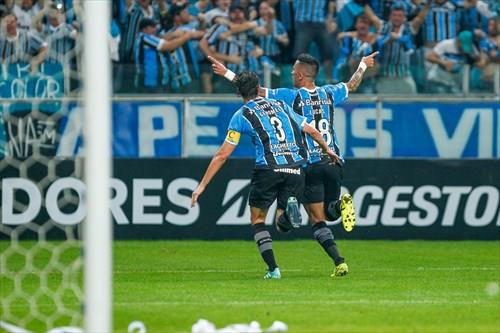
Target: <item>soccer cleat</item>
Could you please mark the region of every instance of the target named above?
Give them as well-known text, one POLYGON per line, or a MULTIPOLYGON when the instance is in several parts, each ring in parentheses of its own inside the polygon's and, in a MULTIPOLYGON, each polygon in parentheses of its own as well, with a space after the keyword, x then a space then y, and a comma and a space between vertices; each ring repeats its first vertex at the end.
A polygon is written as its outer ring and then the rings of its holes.
POLYGON ((299 205, 297 199, 294 197, 289 197, 287 201, 286 212, 286 214, 293 228, 298 228, 301 226, 302 218, 300 212, 299 205))
POLYGON ((335 267, 334 272, 331 276, 331 277, 344 276, 348 274, 348 265, 345 263, 341 263, 335 267))
POLYGON ((340 206, 342 219, 342 224, 345 230, 348 232, 352 231, 356 223, 356 219, 354 207, 352 200, 352 198, 350 194, 344 194, 343 196, 342 194, 340 206))
POLYGON ((280 221, 280 219, 277 220, 275 224, 276 230, 280 233, 289 233, 291 230, 291 226, 288 222, 288 225, 282 224, 280 221))
POLYGON ((280 271, 278 267, 277 267, 272 271, 267 271, 265 275, 264 274, 264 279, 280 279, 281 277, 280 271))

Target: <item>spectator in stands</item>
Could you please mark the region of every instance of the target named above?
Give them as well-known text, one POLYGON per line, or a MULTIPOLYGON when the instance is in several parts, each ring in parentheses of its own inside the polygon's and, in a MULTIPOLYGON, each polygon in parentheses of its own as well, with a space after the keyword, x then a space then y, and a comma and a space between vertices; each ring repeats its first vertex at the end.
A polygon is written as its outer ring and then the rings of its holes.
POLYGON ((480 79, 480 82, 484 85, 492 87, 494 82, 495 76, 495 72, 500 70, 500 38, 499 34, 500 28, 500 17, 497 16, 496 18, 490 18, 488 21, 488 25, 487 34, 484 34, 481 39, 479 44, 481 53, 483 54, 486 62, 486 66, 482 71, 480 79))
POLYGON ((437 92, 453 93, 457 93, 461 91, 462 73, 463 64, 467 63, 473 65, 483 68, 485 64, 485 59, 481 57, 478 50, 473 43, 473 34, 469 31, 463 31, 455 38, 447 39, 440 42, 426 55, 426 59, 433 64, 428 73, 428 80, 438 87, 437 92))
POLYGON ((0 18, 12 13, 14 8, 15 2, 14 0, 0 0, 0 18))
POLYGON ((282 23, 275 19, 275 11, 266 0, 263 0, 259 6, 259 19, 256 20, 258 27, 254 30, 258 38, 258 45, 263 51, 263 55, 260 59, 264 70, 264 66, 268 66, 271 71, 271 86, 274 87, 280 84, 280 75, 279 66, 282 61, 281 52, 289 43, 289 39, 286 31, 282 23))
POLYGON ((56 5, 52 5, 43 9, 41 13, 46 13, 47 23, 43 25, 41 19, 42 15, 38 15, 33 22, 33 26, 37 29, 43 39, 47 42, 48 46, 47 60, 53 62, 57 62, 64 65, 71 62, 74 70, 76 64, 74 51, 78 32, 72 25, 66 23, 64 14, 60 8, 56 7, 56 5))
POLYGON ((21 0, 20 5, 14 5, 13 12, 16 16, 18 21, 18 28, 24 30, 30 30, 32 26, 32 20, 40 11, 42 9, 36 0, 21 0))
POLYGON ((229 14, 229 8, 231 4, 231 0, 215 0, 216 7, 206 12, 204 16, 206 28, 210 28, 213 25, 217 23, 221 23, 221 19, 225 19, 228 20, 229 14))
MULTIPOLYGON (((373 46, 376 41, 377 36, 375 32, 370 32, 370 19, 365 15, 361 15, 356 18, 355 25, 355 31, 345 32, 339 34, 340 46, 340 55, 336 63, 334 71, 334 81, 339 82, 349 80, 348 76, 356 70, 363 56, 367 56, 373 52, 373 46)), ((375 87, 374 76, 376 75, 376 71, 367 72, 363 81, 358 89, 358 91, 366 93, 371 93, 375 92, 375 87)))
POLYGON ((259 6, 259 19, 257 19, 257 24, 260 29, 255 31, 259 37, 259 46, 263 49, 263 54, 269 58, 274 62, 278 64, 281 62, 280 53, 281 55, 281 47, 286 47, 289 43, 289 39, 286 31, 282 23, 275 19, 275 11, 266 0, 263 0, 259 6))
POLYGON ((210 0, 199 0, 194 3, 192 3, 188 4, 188 11, 190 15, 198 19, 199 20, 201 25, 205 27, 205 13, 212 9, 212 5, 210 0))
POLYGON ((333 19, 335 4, 334 0, 319 0, 312 2, 309 0, 294 0, 295 36, 295 42, 293 56, 295 58, 300 54, 309 52, 309 48, 312 42, 315 42, 318 46, 325 74, 325 78, 327 82, 332 82, 332 48, 329 34, 334 32, 335 26, 333 19))
POLYGON ((386 22, 380 19, 375 15, 369 6, 365 6, 365 12, 372 22, 380 34, 376 43, 376 47, 379 51, 380 67, 379 78, 377 84, 377 93, 393 93, 414 94, 417 92, 415 83, 410 71, 410 54, 415 51, 414 37, 419 29, 429 8, 430 4, 429 1, 422 11, 411 21, 407 23, 405 7, 397 3, 392 6, 388 22, 386 22))
POLYGON ((191 93, 197 91, 201 91, 200 76, 198 43, 197 39, 203 38, 204 31, 198 30, 199 22, 192 17, 188 11, 188 3, 181 5, 172 5, 169 10, 170 16, 173 22, 173 27, 164 33, 168 38, 168 34, 173 34, 177 32, 193 32, 192 39, 168 53, 168 60, 171 88, 173 92, 191 93))
MULTIPOLYGON (((263 53, 262 49, 257 46, 258 42, 253 30, 250 30, 234 33, 228 24, 222 23, 218 23, 210 28, 200 42, 200 49, 207 57, 208 55, 227 63, 227 67, 236 72, 241 72, 246 70, 257 71, 259 68, 258 59, 263 53)), ((231 24, 241 27, 247 26, 248 21, 243 7, 239 5, 232 5, 229 9, 229 17, 231 24)), ((202 75, 204 93, 212 93, 213 89, 212 82, 211 67, 205 63, 202 75)), ((222 92, 231 92, 235 90, 226 80, 217 78, 216 85, 217 91, 222 92)), ((253 24, 249 24, 248 26, 256 26, 253 24)))
POLYGON ((19 30, 17 27, 17 17, 13 14, 9 14, 3 18, 1 23, 0 44, 0 59, 3 64, 24 63, 29 63, 31 72, 37 72, 39 64, 44 61, 47 49, 47 44, 42 40, 29 31, 23 30, 19 30))
POLYGON ((247 13, 248 20, 253 21, 257 19, 259 15, 258 9, 259 9, 260 2, 265 0, 232 0, 232 4, 239 5, 243 7, 247 13))
POLYGON ((462 14, 460 18, 460 24, 461 30, 467 30, 472 32, 476 31, 476 33, 487 32, 488 28, 488 19, 492 17, 493 13, 489 9, 487 4, 482 1, 474 0, 463 0, 463 10, 462 14))
POLYGON ((139 24, 140 32, 136 41, 134 52, 135 56, 136 72, 135 84, 139 92, 150 93, 156 93, 163 92, 169 83, 170 78, 168 73, 169 69, 165 52, 173 50, 181 46, 189 40, 198 36, 197 33, 189 31, 183 32, 183 34, 168 41, 157 36, 157 21, 147 18, 143 18, 139 24))
MULTIPOLYGON (((142 18, 149 18, 154 20, 159 25, 160 13, 154 10, 153 6, 150 4, 150 0, 134 0, 134 1, 129 10, 127 18, 126 28, 122 36, 123 36, 121 44, 121 52, 120 57, 122 62, 131 62, 133 58, 133 54, 134 44, 140 31, 139 24, 142 18)), ((159 3, 165 4, 165 0, 159 0, 159 3)))
POLYGON ((459 24, 461 12, 457 6, 452 1, 444 0, 429 0, 430 6, 425 18, 423 25, 423 29, 425 45, 428 48, 432 48, 440 41, 447 39, 455 38, 460 30, 459 24))

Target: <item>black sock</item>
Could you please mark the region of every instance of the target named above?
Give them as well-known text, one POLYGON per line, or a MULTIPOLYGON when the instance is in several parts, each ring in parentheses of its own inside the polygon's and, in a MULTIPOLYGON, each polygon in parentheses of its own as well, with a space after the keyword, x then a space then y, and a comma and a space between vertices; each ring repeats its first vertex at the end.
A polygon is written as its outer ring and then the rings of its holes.
POLYGON ((338 219, 341 215, 341 211, 340 206, 341 201, 339 200, 335 200, 337 201, 332 201, 325 205, 325 212, 326 216, 329 221, 334 221, 338 219))
POLYGON ((326 223, 322 221, 322 222, 315 223, 312 227, 314 236, 318 242, 323 248, 327 254, 331 257, 336 265, 342 264, 345 260, 340 254, 338 250, 331 230, 327 227, 326 223))
POLYGON ((254 233, 254 238, 260 253, 263 259, 268 266, 269 271, 273 271, 277 266, 272 248, 272 239, 270 233, 266 229, 266 227, 264 223, 253 224, 252 226, 254 233))

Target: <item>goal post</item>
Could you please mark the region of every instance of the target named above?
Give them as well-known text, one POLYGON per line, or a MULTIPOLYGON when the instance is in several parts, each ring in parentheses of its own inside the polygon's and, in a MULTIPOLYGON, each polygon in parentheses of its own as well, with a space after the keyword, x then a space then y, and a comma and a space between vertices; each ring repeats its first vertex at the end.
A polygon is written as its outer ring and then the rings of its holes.
POLYGON ((84 101, 85 115, 84 119, 85 173, 84 177, 87 187, 86 201, 87 205, 87 217, 84 223, 84 327, 85 332, 112 332, 111 310, 112 306, 111 295, 112 282, 111 255, 112 224, 109 207, 110 197, 111 153, 111 100, 110 59, 108 47, 108 32, 110 28, 110 1, 89 0, 84 2, 85 7, 84 58, 84 101))

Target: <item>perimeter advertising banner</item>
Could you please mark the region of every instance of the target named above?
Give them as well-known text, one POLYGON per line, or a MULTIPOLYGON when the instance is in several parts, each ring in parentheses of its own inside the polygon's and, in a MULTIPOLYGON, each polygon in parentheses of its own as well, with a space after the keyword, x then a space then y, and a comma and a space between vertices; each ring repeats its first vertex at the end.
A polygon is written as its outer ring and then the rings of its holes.
MULTIPOLYGON (((346 157, 369 158, 413 157, 418 158, 500 158, 500 109, 496 102, 422 102, 409 101, 402 103, 383 102, 379 115, 374 102, 349 102, 336 108, 334 123, 342 154, 346 157), (380 132, 375 128, 378 121, 380 125, 380 132)), ((113 106, 113 153, 115 157, 130 158, 167 157, 211 157, 224 140, 229 122, 235 111, 241 106, 241 102, 189 102, 189 107, 180 102, 134 100, 130 101, 114 101, 113 106)), ((0 105, 4 126, 0 123, 0 156, 3 150, 8 156, 28 157, 36 147, 45 156, 75 157, 82 153, 82 109, 73 102, 44 102, 39 104, 27 103, 16 103, 0 105)), ((233 155, 241 157, 254 157, 254 149, 249 139, 244 136, 233 155)))
MULTIPOLYGON (((357 211, 358 225, 352 233, 345 233, 338 221, 330 223, 337 238, 345 239, 500 239, 500 160, 388 160, 357 159, 346 161, 343 190, 352 193, 357 211)), ((209 163, 209 159, 115 159, 111 211, 114 221, 114 239, 251 239, 249 208, 247 204, 253 160, 235 158, 229 160, 204 193, 196 207, 190 209, 190 197, 209 163)), ((57 177, 48 182, 47 168, 41 163, 32 163, 22 178, 16 164, 3 160, 1 164, 1 220, 5 227, 25 226, 31 221, 38 223, 52 221, 61 227, 79 225, 86 215, 84 201, 85 184, 78 178, 80 168, 71 160, 54 161, 57 165, 57 177), (43 178, 42 187, 36 183, 43 178)), ((311 238, 311 231, 303 209, 304 226, 286 237, 277 234, 273 227, 269 228, 277 239, 311 238)), ((274 205, 270 210, 267 223, 272 224, 274 205)))

